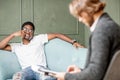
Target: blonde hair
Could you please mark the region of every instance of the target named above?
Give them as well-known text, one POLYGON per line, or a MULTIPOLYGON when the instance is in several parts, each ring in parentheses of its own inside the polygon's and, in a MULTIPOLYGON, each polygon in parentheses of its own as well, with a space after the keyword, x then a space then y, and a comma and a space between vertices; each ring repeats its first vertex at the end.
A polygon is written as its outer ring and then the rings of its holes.
POLYGON ((70 10, 72 14, 75 14, 80 16, 81 15, 81 11, 82 13, 83 11, 88 13, 89 14, 93 15, 93 14, 98 12, 104 9, 104 8, 106 4, 105 3, 100 1, 101 0, 73 0, 69 5, 70 10))

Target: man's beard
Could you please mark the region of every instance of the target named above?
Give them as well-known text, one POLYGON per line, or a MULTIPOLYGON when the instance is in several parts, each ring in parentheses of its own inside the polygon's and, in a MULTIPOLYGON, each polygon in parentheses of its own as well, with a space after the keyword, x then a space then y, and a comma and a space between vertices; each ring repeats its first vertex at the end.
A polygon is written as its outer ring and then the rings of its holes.
POLYGON ((25 34, 24 37, 24 39, 29 40, 29 41, 34 37, 31 35, 25 34))
POLYGON ((94 22, 93 16, 91 15, 90 14, 88 19, 87 20, 89 28, 90 27, 90 25, 91 27, 94 22))

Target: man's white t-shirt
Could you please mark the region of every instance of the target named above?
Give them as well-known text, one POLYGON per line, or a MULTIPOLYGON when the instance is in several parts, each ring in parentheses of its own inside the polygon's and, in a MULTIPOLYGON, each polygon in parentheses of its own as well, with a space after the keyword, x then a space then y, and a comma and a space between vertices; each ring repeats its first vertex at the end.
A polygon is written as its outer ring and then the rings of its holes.
POLYGON ((21 43, 14 43, 10 44, 12 49, 12 52, 15 52, 17 56, 19 61, 22 68, 23 69, 29 66, 36 65, 41 65, 46 67, 46 60, 44 50, 44 45, 47 41, 48 43, 48 38, 47 34, 41 34, 39 35, 38 35, 34 37, 33 38, 28 45, 25 45, 21 43))

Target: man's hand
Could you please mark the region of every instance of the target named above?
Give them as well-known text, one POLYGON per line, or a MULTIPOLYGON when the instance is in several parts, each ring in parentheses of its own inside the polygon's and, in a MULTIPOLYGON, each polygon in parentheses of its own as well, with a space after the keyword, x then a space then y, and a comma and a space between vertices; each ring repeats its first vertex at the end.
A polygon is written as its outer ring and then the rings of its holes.
POLYGON ((81 72, 81 69, 75 65, 70 65, 69 67, 68 65, 67 72, 72 73, 73 73, 81 72))
POLYGON ((64 77, 66 73, 64 72, 59 72, 61 73, 51 74, 50 75, 57 78, 57 80, 64 80, 64 77))
POLYGON ((25 34, 23 30, 19 30, 21 31, 14 32, 12 35, 15 37, 19 37, 17 36, 23 37, 25 34))
POLYGON ((83 46, 77 42, 76 41, 73 45, 74 47, 79 48, 84 48, 84 46, 83 46))
MULTIPOLYGON (((68 65, 67 72, 70 73, 76 73, 81 72, 81 69, 75 65, 70 65, 69 67, 68 65)), ((67 73, 63 72, 59 72, 61 73, 51 74, 49 75, 56 77, 57 79, 58 80, 64 80, 65 74, 67 73)))

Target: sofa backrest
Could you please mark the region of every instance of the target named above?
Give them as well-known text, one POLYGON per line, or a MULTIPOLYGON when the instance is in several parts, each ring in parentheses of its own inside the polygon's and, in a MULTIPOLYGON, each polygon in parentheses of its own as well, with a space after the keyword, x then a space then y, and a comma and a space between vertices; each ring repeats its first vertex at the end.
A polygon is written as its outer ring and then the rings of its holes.
POLYGON ((49 41, 49 43, 45 45, 45 51, 47 59, 47 63, 49 68, 56 71, 65 71, 68 66, 72 64, 74 64, 80 67, 80 68, 84 68, 86 60, 87 53, 87 49, 85 48, 78 48, 78 49, 76 48, 71 44, 67 42, 60 39, 56 39, 49 41))

